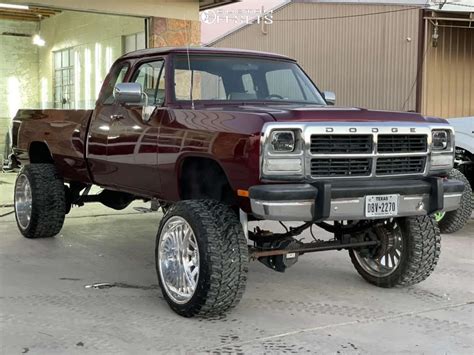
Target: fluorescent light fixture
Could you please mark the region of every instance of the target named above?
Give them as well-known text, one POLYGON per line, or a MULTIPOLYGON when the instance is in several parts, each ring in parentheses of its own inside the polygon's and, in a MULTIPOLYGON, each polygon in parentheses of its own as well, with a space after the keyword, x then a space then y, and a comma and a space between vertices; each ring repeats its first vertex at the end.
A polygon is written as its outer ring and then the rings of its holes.
POLYGON ((45 45, 45 40, 40 37, 41 36, 37 34, 33 36, 33 44, 38 45, 36 46, 41 46, 41 47, 45 45))
POLYGON ((18 9, 23 10, 28 10, 29 8, 29 6, 25 5, 10 4, 4 3, 0 3, 0 8, 18 9))

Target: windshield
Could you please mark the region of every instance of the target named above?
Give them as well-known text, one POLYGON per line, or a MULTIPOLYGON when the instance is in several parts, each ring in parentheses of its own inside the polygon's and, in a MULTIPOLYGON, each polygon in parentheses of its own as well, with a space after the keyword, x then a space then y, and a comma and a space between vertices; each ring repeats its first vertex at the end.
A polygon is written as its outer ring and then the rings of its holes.
POLYGON ((189 55, 189 63, 187 55, 176 55, 174 63, 174 75, 175 89, 174 96, 177 101, 191 101, 191 82, 192 84, 192 99, 196 101, 211 100, 218 100, 236 102, 265 101, 279 103, 292 102, 323 105, 326 104, 316 88, 296 63, 288 61, 256 58, 248 58, 228 56, 189 55))

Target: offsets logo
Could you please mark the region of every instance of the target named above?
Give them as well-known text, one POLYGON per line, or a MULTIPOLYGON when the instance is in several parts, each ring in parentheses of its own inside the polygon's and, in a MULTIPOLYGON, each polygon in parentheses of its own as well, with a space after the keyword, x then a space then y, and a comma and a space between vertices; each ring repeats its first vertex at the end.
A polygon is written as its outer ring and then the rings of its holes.
POLYGON ((254 22, 260 24, 260 23, 269 24, 273 24, 273 11, 271 10, 266 12, 262 9, 243 9, 229 10, 218 9, 214 10, 208 10, 201 12, 200 17, 201 22, 205 24, 234 23, 232 24, 249 24, 254 22))

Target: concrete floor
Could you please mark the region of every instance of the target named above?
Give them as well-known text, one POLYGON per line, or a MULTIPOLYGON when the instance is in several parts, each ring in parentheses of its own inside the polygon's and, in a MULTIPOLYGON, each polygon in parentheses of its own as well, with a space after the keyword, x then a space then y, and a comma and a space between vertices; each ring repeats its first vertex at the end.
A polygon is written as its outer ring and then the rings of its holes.
MULTIPOLYGON (((154 267, 154 239, 161 213, 138 213, 131 207, 118 213, 96 204, 73 210, 67 218, 62 233, 53 239, 28 240, 20 236, 12 214, 0 219, 0 336, 1 350, 3 354, 115 353, 331 353, 335 354, 378 353, 474 354, 474 219, 458 234, 443 236, 441 260, 434 274, 426 281, 416 286, 404 289, 381 289, 365 283, 354 270, 346 252, 328 252, 305 255, 296 265, 283 274, 275 273, 257 262, 251 264, 247 290, 240 305, 225 317, 213 319, 184 319, 174 314, 164 301, 158 288, 154 267), (93 289, 84 287, 98 282, 116 283, 115 288, 93 289)), ((2 201, 9 200, 5 193, 11 188, 0 185, 2 201)), ((1 207, 0 214, 10 209, 1 207)))

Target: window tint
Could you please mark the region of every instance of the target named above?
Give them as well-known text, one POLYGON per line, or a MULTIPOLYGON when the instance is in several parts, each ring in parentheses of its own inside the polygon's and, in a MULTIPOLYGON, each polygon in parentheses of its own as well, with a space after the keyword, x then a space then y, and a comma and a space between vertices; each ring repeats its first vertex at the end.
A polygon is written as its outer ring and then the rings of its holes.
MULTIPOLYGON (((142 87, 143 92, 148 96, 148 105, 160 105, 164 102, 165 94, 165 77, 164 62, 165 61, 161 60, 156 61, 144 63, 139 67, 134 79, 133 82, 140 83, 142 87)), ((142 104, 145 104, 144 100, 142 104)))
POLYGON ((112 104, 114 101, 113 94, 113 90, 116 84, 123 82, 129 68, 128 63, 124 63, 113 68, 112 69, 109 77, 104 84, 102 91, 103 104, 112 104))

